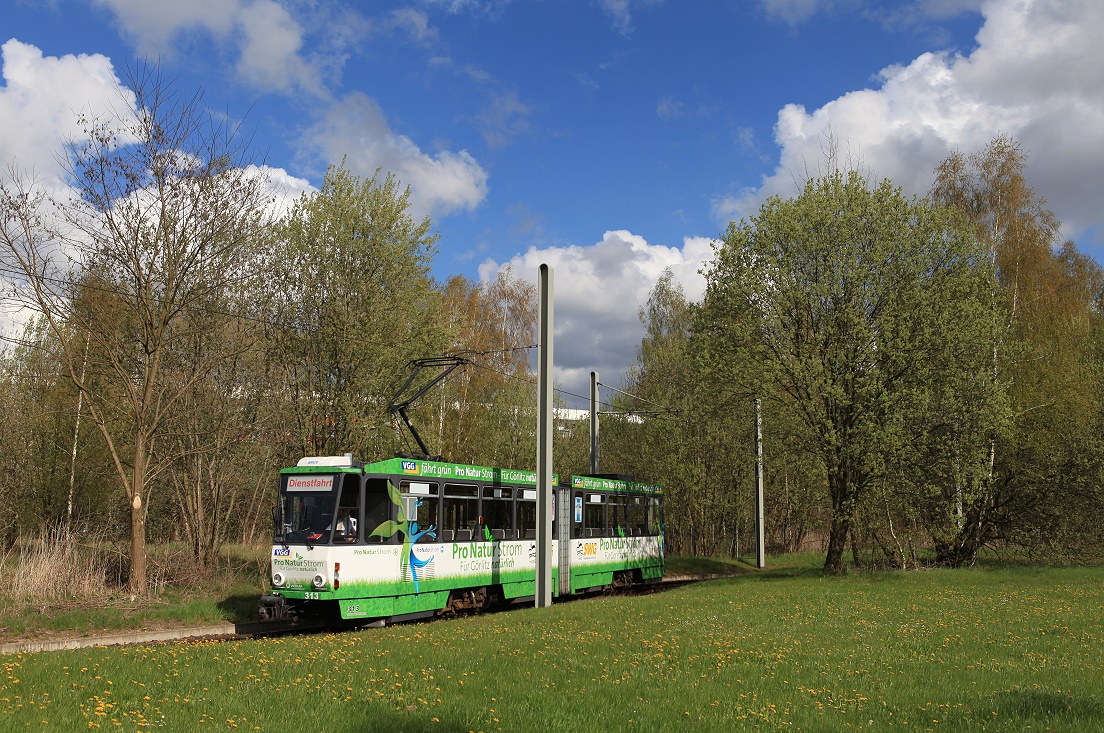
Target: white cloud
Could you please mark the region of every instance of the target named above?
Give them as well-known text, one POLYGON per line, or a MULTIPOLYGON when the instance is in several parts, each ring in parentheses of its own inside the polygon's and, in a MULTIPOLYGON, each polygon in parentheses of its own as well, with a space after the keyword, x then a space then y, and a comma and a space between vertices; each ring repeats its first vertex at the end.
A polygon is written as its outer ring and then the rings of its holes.
POLYGON ((705 289, 705 279, 698 272, 712 256, 712 240, 702 237, 687 237, 680 248, 649 243, 642 237, 623 230, 605 232, 603 240, 589 246, 532 248, 502 264, 489 259, 479 267, 480 277, 489 281, 503 266, 510 265, 518 276, 535 278, 539 264, 549 264, 554 270, 555 378, 570 393, 587 394, 590 371, 598 371, 603 382, 617 383, 632 363, 644 332, 638 313, 664 269, 671 268, 690 300, 701 300, 705 289))
POLYGON ((500 15, 510 4, 513 0, 422 0, 423 4, 440 6, 452 14, 467 13, 476 14, 482 14, 494 17, 500 15))
POLYGON ((171 54, 181 35, 191 32, 205 32, 220 43, 237 44, 239 53, 236 69, 243 82, 262 90, 287 92, 301 90, 314 94, 323 94, 318 65, 302 57, 304 29, 283 5, 272 0, 95 0, 96 4, 111 10, 123 32, 133 39, 142 54, 154 57, 171 54))
POLYGON ((302 140, 302 145, 329 161, 340 162, 344 156, 349 169, 357 174, 371 176, 378 167, 394 173, 402 183, 410 187, 412 207, 417 215, 439 215, 462 209, 474 209, 487 195, 487 173, 467 151, 440 151, 433 155, 423 152, 411 139, 392 130, 377 103, 363 93, 355 92, 329 106, 302 140))
POLYGON ((806 22, 819 13, 832 13, 855 11, 868 18, 880 19, 893 25, 912 24, 934 20, 943 20, 980 9, 985 0, 901 0, 888 4, 871 3, 867 0, 759 0, 759 4, 768 20, 783 22, 794 27, 806 22))
POLYGON ((12 39, 1 46, 4 85, 0 90, 0 119, 10 122, 0 126, 0 169, 12 164, 27 172, 33 171, 46 185, 63 172, 56 158, 65 140, 82 140, 83 132, 77 116, 82 113, 101 114, 113 108, 122 111, 133 108, 133 97, 126 93, 120 96, 118 82, 110 59, 98 54, 45 57, 37 47, 12 39))
POLYGON ((971 153, 999 134, 1013 134, 1029 154, 1028 182, 1046 197, 1072 236, 1103 225, 1104 189, 1094 184, 1104 166, 1104 45, 1098 41, 1104 29, 1104 4, 1096 0, 990 0, 981 7, 986 21, 977 36, 978 48, 968 56, 927 52, 905 66, 892 66, 881 71, 879 88, 850 92, 809 113, 802 105, 789 104, 779 112, 774 134, 781 151, 777 169, 757 186, 715 201, 715 211, 722 220, 754 214, 767 195, 794 195, 796 182, 817 174, 826 138, 831 135, 841 144, 842 163, 854 162, 879 178, 888 177, 909 192, 923 194, 930 188, 935 166, 955 148, 971 153))
MULTIPOLYGON (((64 170, 58 159, 65 141, 79 142, 85 139, 78 115, 121 120, 134 109, 134 95, 121 86, 110 59, 99 54, 55 57, 45 56, 37 47, 12 39, 1 45, 3 85, 0 89, 0 120, 18 120, 19 124, 0 125, 0 180, 6 176, 11 165, 24 177, 33 174, 38 188, 46 191, 59 200, 65 200, 68 190, 62 177, 64 170)), ((306 180, 292 176, 281 168, 249 166, 246 171, 264 177, 272 214, 279 216, 301 193, 314 190, 306 180)), ((29 312, 0 308, 0 335, 18 332, 29 317, 29 312)), ((44 212, 51 215, 49 205, 44 212)))
POLYGON ((299 25, 283 7, 274 2, 255 2, 241 8, 237 21, 241 39, 241 52, 237 67, 239 75, 248 83, 257 89, 278 91, 296 88, 318 95, 324 94, 318 69, 305 61, 300 54, 303 44, 302 30, 299 25))
POLYGON ((134 40, 143 55, 156 56, 168 53, 178 35, 186 31, 203 30, 219 38, 225 37, 234 29, 242 4, 236 0, 93 0, 95 4, 112 11, 121 29, 134 40))
POLYGON ((404 30, 417 42, 427 44, 437 41, 439 35, 438 29, 430 26, 427 13, 411 8, 393 9, 390 18, 390 25, 394 28, 404 30))
POLYGON ((761 0, 761 4, 768 18, 780 20, 792 25, 806 21, 827 4, 826 0, 761 0))
POLYGON ((530 129, 529 116, 532 111, 531 107, 520 100, 515 92, 506 91, 491 94, 489 101, 475 118, 485 140, 490 147, 500 147, 507 144, 516 137, 525 133, 530 129))
MULTIPOLYGON (((235 69, 239 78, 255 89, 285 93, 306 92, 314 96, 321 111, 315 125, 304 134, 302 147, 333 163, 346 157, 352 171, 369 176, 379 167, 396 174, 411 190, 411 203, 418 214, 442 214, 476 207, 487 194, 487 174, 467 151, 424 153, 410 138, 392 130, 377 102, 358 91, 338 101, 332 97, 324 80, 341 55, 335 50, 349 44, 349 34, 367 35, 370 25, 360 16, 310 4, 287 5, 271 0, 201 0, 197 2, 174 0, 94 0, 113 11, 121 27, 146 53, 170 52, 181 34, 200 31, 239 50, 235 69), (310 20, 312 30, 325 36, 320 47, 330 46, 333 53, 317 52, 307 57, 304 52, 306 31, 302 21, 310 20)), ((489 144, 499 144, 526 129, 529 110, 515 95, 496 96, 480 118, 489 144)), ((420 43, 430 43, 438 37, 425 12, 410 7, 389 12, 379 27, 403 31, 420 43)), ((461 0, 446 4, 451 12, 476 9, 488 11, 500 6, 494 3, 469 3, 461 0)))
POLYGON ((273 168, 266 165, 259 166, 251 165, 244 169, 251 175, 262 177, 264 181, 264 197, 269 203, 267 209, 269 214, 274 218, 282 217, 289 211, 299 197, 306 193, 312 193, 317 190, 308 180, 290 175, 284 168, 273 168))
POLYGON ((681 118, 685 112, 684 104, 680 101, 672 97, 665 97, 658 101, 656 107, 656 113, 659 118, 666 120, 673 120, 681 118))
POLYGON ((633 31, 632 16, 633 6, 661 4, 664 0, 599 0, 600 5, 604 11, 610 18, 615 30, 623 35, 629 35, 633 31))

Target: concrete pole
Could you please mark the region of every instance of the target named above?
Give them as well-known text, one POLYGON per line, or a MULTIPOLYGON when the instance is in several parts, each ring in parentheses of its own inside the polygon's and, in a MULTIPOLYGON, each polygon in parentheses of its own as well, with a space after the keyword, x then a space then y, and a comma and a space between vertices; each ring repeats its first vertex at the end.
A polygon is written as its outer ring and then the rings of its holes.
POLYGON ((764 486, 762 421, 761 398, 755 398, 755 449, 756 453, 755 476, 756 550, 757 568, 765 569, 765 541, 764 518, 764 486))
POLYGON ((597 372, 592 371, 590 374, 591 378, 590 391, 590 472, 593 475, 597 475, 599 471, 599 429, 598 414, 599 394, 598 379, 599 377, 597 372))
POLYGON ((552 516, 553 390, 552 370, 553 360, 553 309, 554 285, 553 268, 543 263, 539 268, 538 285, 538 362, 537 493, 537 521, 536 536, 537 556, 534 603, 537 608, 549 607, 552 603, 552 516))

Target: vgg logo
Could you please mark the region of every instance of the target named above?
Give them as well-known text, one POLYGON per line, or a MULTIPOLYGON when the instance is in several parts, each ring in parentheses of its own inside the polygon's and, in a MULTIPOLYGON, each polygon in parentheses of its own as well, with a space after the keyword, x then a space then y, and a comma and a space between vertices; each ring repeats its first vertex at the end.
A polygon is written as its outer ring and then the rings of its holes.
POLYGON ((275 548, 273 554, 274 557, 290 557, 290 548, 275 548))
POLYGON ((401 464, 402 469, 404 474, 414 474, 418 473, 418 467, 417 462, 404 460, 401 464))

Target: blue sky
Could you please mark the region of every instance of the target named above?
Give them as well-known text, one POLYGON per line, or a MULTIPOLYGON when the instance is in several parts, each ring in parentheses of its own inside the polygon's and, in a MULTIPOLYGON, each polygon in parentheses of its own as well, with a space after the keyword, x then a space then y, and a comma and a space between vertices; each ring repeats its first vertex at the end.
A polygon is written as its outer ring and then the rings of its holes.
POLYGON ((406 2, 339 3, 317 0, 0 0, 3 78, 0 94, 0 160, 54 175, 53 150, 64 135, 75 133, 76 111, 103 109, 114 74, 139 56, 154 58, 184 91, 204 89, 209 106, 245 120, 277 183, 291 196, 319 184, 326 165, 343 159, 357 173, 369 175, 380 165, 410 185, 417 213, 430 215, 441 236, 435 276, 491 277, 505 263, 532 279, 541 261, 557 268, 557 372, 566 389, 582 394, 591 368, 614 384, 631 362, 641 334, 636 312, 664 267, 671 267, 693 298, 705 287, 699 272, 728 221, 752 214, 767 194, 793 195, 796 182, 817 169, 829 133, 846 159, 917 194, 927 192, 933 167, 955 147, 971 153, 999 133, 1015 134, 1030 154, 1029 178, 1065 223, 1065 234, 1100 259, 1104 150, 1104 5, 1097 0, 692 0, 410 0, 406 2))

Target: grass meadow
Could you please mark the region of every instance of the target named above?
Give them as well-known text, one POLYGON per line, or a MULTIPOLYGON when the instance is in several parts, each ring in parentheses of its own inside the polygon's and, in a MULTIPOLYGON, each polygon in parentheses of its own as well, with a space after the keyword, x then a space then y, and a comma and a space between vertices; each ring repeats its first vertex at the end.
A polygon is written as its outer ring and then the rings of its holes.
POLYGON ((791 729, 813 731, 910 730, 1104 730, 1104 568, 1027 568, 864 574, 828 578, 800 564, 785 570, 751 573, 638 597, 603 597, 505 613, 333 635, 65 651, 0 657, 0 720, 4 729, 131 730, 153 727, 176 731, 260 730, 265 731, 626 731, 791 729))

